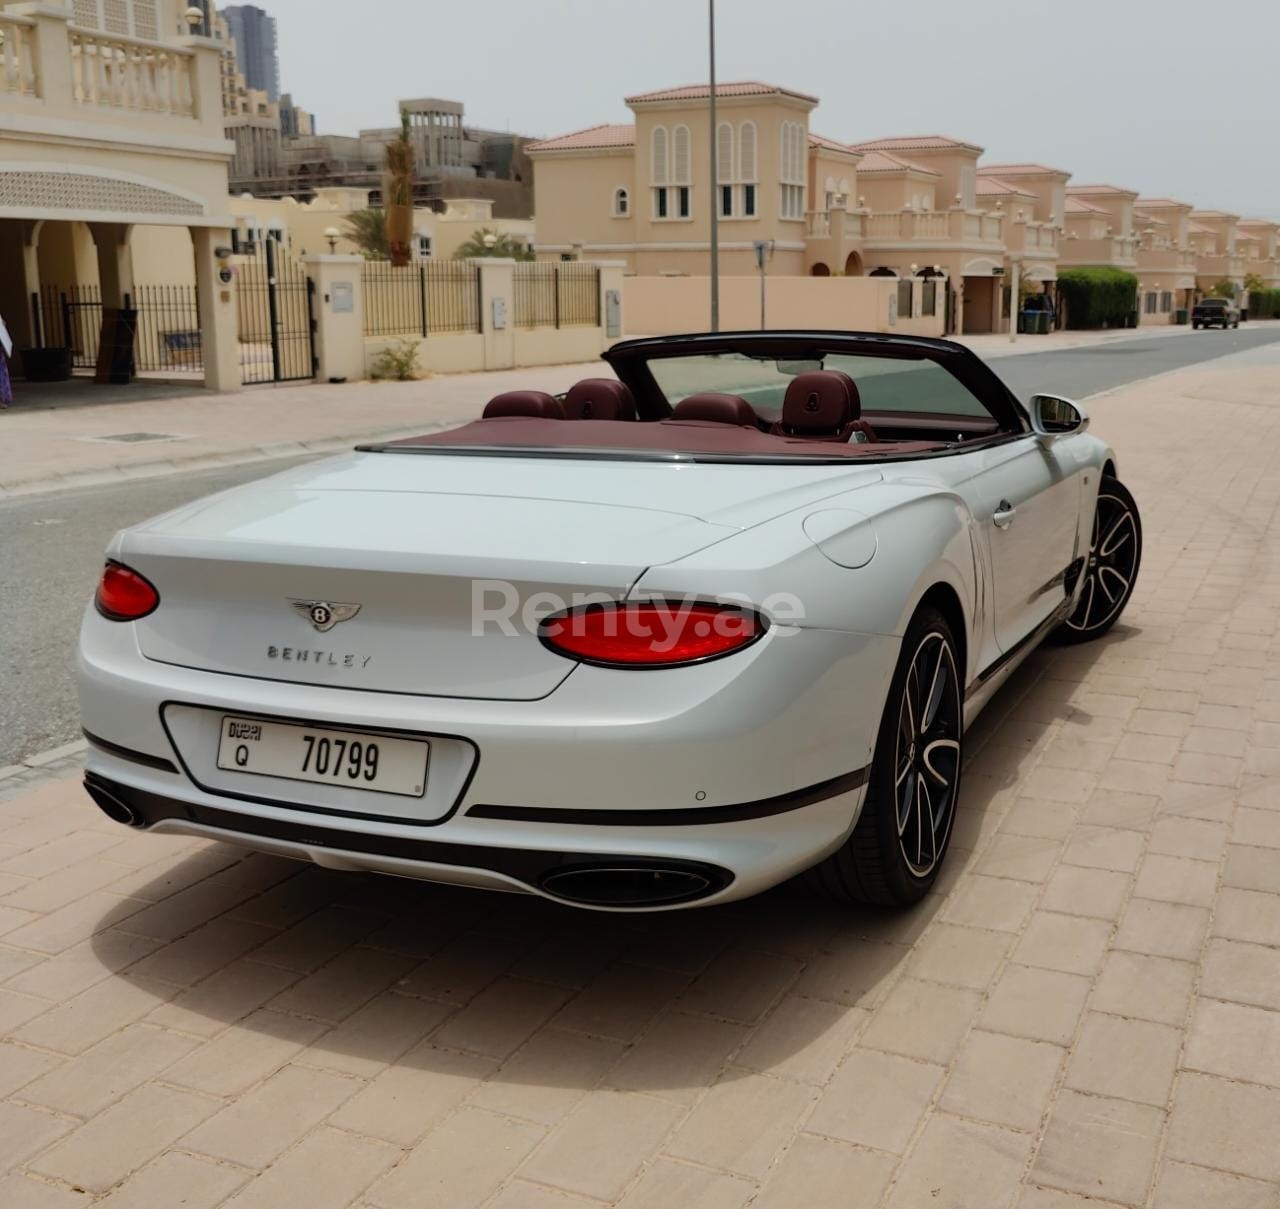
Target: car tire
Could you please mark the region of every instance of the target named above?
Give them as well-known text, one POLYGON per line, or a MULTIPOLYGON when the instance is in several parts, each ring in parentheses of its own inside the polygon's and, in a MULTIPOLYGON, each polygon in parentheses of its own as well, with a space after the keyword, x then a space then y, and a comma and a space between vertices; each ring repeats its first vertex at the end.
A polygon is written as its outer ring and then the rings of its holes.
POLYGON ((1197 330, 1200 328, 1200 324, 1197 322, 1192 322, 1192 330, 1197 330))
POLYGON ((1094 640, 1109 631, 1121 615, 1131 596, 1141 566, 1142 534, 1140 515, 1132 494, 1117 478, 1104 474, 1100 483, 1089 549, 1082 575, 1083 581, 1075 610, 1053 634, 1057 642, 1071 644, 1094 640))
POLYGON ((838 902, 903 908, 923 898, 935 881, 951 837, 963 763, 963 664, 954 634, 944 615, 928 605, 917 611, 906 631, 886 702, 871 763, 865 802, 855 827, 841 847, 806 873, 806 881, 822 896, 838 902))

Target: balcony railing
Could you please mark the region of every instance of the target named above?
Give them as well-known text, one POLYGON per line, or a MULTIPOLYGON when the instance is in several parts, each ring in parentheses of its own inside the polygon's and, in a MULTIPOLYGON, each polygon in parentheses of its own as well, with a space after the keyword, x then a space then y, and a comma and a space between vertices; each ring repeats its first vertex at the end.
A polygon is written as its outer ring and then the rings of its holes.
MULTIPOLYGON (((1029 222, 1014 225, 1015 231, 1021 228, 1021 246, 1025 250, 1043 253, 1054 251, 1058 245, 1058 232, 1055 225, 1029 222)), ((1017 235, 1011 238, 1011 247, 1017 242, 1017 235)))
POLYGON ((834 206, 829 210, 809 211, 806 216, 807 225, 806 232, 810 239, 842 238, 846 240, 859 240, 864 237, 864 211, 848 211, 839 206, 834 206))
POLYGON ((0 92, 31 96, 36 96, 35 44, 34 22, 27 18, 0 12, 0 92))
POLYGON ((831 227, 829 211, 808 211, 807 216, 807 236, 811 238, 825 238, 829 236, 831 227))
POLYGON ((188 118, 195 115, 194 53, 184 48, 71 27, 68 31, 71 58, 73 96, 79 104, 105 106, 188 118))
POLYGON ((866 237, 873 240, 911 241, 968 240, 998 244, 1002 242, 1004 215, 952 209, 944 211, 930 211, 910 210, 871 212, 865 216, 864 228, 866 237))

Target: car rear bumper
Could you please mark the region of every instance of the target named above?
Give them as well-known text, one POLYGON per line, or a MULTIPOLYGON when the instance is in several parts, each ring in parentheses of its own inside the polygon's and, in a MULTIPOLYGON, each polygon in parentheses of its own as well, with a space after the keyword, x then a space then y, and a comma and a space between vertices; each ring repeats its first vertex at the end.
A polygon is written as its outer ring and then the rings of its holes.
POLYGON ((83 724, 91 740, 87 769, 96 800, 123 807, 115 816, 150 830, 221 839, 335 868, 360 869, 539 895, 603 909, 650 909, 746 897, 798 873, 840 845, 856 820, 898 639, 810 629, 706 665, 657 673, 579 667, 552 696, 536 702, 469 701, 281 684, 156 663, 140 656, 128 625, 86 620, 78 668, 83 724), (441 783, 443 796, 422 806, 423 816, 377 814, 368 794, 350 796, 350 810, 301 783, 227 774, 211 783, 199 731, 165 725, 176 710, 308 719, 316 725, 379 728, 457 742, 473 754, 441 783), (595 874, 612 869, 612 887, 595 874), (621 901, 588 901, 612 893, 621 901))

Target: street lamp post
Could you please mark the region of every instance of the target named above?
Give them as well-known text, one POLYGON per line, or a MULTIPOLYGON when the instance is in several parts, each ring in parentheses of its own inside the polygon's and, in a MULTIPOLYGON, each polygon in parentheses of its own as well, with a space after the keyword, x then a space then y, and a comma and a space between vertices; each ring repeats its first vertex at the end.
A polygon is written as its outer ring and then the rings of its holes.
POLYGON ((324 229, 323 234, 329 245, 330 254, 334 254, 336 250, 336 242, 342 233, 335 227, 331 226, 324 229))
POLYGON ((716 114, 715 0, 709 0, 709 94, 710 204, 710 331, 719 332, 719 254, 718 231, 718 148, 716 114))

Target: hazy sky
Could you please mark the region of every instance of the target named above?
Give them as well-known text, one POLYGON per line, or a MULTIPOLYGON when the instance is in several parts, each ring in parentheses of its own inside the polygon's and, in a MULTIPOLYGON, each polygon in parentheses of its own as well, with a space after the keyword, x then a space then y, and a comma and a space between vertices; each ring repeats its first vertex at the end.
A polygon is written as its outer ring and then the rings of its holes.
MULTIPOLYGON (((842 141, 911 133, 945 133, 983 145, 989 162, 1034 160, 1072 171, 1074 183, 1112 183, 1213 208, 1280 220, 1280 103, 1276 67, 1280 35, 1280 0, 1021 0, 1015 3, 987 0, 717 0, 719 79, 761 79, 817 94, 811 129, 842 141)), ((439 96, 462 101, 473 124, 544 137, 604 121, 628 121, 624 94, 706 79, 706 0, 372 0, 340 6, 311 0, 256 0, 278 18, 282 83, 302 106, 315 110, 323 133, 355 133, 359 127, 394 124, 398 97, 439 96)))

